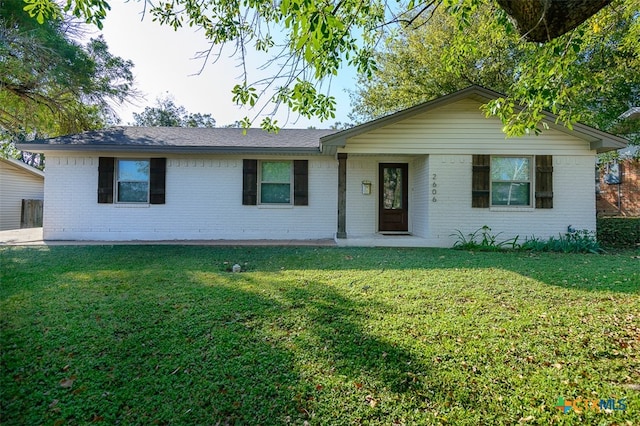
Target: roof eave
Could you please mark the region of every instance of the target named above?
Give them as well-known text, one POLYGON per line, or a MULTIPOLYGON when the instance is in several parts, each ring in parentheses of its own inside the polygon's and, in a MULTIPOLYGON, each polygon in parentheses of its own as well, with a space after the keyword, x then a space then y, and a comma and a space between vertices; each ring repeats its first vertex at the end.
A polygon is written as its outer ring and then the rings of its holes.
POLYGON ((19 160, 11 158, 0 158, 2 160, 12 165, 17 168, 21 169, 21 170, 38 177, 43 178, 45 177, 45 173, 41 170, 31 166, 19 160))
POLYGON ((18 149, 31 152, 45 153, 50 152, 110 152, 133 153, 176 154, 268 154, 295 155, 318 155, 322 154, 318 147, 301 147, 297 148, 283 147, 212 147, 194 146, 190 147, 164 146, 144 146, 122 145, 59 145, 22 143, 15 145, 18 149))

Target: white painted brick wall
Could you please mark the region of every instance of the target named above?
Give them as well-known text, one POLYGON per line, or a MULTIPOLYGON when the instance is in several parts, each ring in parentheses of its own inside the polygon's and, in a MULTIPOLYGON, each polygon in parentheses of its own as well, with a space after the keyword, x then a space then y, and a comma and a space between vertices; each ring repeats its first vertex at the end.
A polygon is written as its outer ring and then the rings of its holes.
POLYGON ((411 163, 409 176, 410 182, 410 197, 409 201, 410 211, 410 225, 414 236, 427 237, 428 221, 428 210, 429 200, 432 196, 431 191, 433 189, 429 179, 428 156, 420 156, 411 163))
MULTIPOLYGON (((97 203, 98 157, 48 156, 44 211, 44 238, 51 240, 103 240, 244 239, 304 239, 333 238, 336 232, 337 212, 337 161, 327 157, 312 157, 309 162, 309 206, 274 208, 242 205, 242 157, 209 157, 198 159, 187 157, 169 157, 167 164, 167 187, 166 204, 135 207, 97 203)), ((425 238, 425 245, 449 247, 456 241, 451 235, 458 229, 467 234, 487 224, 501 238, 534 236, 544 238, 564 233, 570 224, 577 229, 595 230, 595 198, 593 185, 594 159, 592 155, 554 155, 554 209, 521 210, 471 209, 471 155, 435 155, 416 157, 370 156, 349 156, 347 175, 347 237, 364 237, 377 233, 378 167, 379 162, 408 162, 410 181, 410 229, 414 234, 425 238), (364 179, 372 182, 372 195, 361 195, 361 183, 364 179), (437 201, 433 203, 431 193, 434 173, 437 186, 437 201)))
POLYGON ((438 192, 437 202, 431 202, 429 208, 429 222, 428 245, 450 247, 457 239, 451 236, 458 229, 466 235, 485 225, 489 226, 494 234, 499 234, 499 241, 519 236, 521 241, 526 237, 536 236, 543 239, 565 233, 569 224, 579 230, 586 229, 595 232, 595 200, 593 180, 594 172, 594 157, 590 155, 576 155, 570 156, 554 155, 553 189, 554 197, 552 209, 523 209, 471 208, 471 178, 472 172, 471 155, 430 155, 429 160, 429 175, 437 174, 438 192))
MULTIPOLYGON (((310 239, 333 238, 336 230, 337 212, 337 160, 325 157, 312 157, 309 161, 309 206, 289 206, 281 208, 242 205, 242 159, 247 157, 167 157, 166 204, 137 206, 97 204, 98 157, 49 156, 47 158, 47 170, 44 224, 44 238, 51 240, 162 240, 189 239, 196 240, 219 239, 310 239)), ((267 159, 295 159, 292 157, 271 157, 267 159)))

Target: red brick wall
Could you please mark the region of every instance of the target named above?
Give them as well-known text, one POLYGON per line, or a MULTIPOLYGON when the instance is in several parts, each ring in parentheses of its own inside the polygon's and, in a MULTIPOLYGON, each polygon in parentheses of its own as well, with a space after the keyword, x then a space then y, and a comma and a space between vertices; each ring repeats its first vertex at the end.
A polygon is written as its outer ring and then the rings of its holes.
POLYGON ((620 197, 618 195, 618 185, 610 185, 605 183, 603 179, 604 170, 600 170, 599 175, 599 186, 600 190, 596 197, 596 208, 598 216, 627 216, 640 217, 640 160, 628 159, 620 162, 620 166, 622 179, 620 185, 620 197), (620 198, 620 211, 618 208, 618 199, 620 198))

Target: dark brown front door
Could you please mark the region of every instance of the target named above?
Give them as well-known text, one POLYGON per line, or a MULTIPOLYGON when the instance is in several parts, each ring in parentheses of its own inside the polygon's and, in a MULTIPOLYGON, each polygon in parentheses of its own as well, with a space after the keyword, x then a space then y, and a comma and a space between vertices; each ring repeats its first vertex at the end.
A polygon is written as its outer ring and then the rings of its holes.
POLYGON ((379 231, 389 231, 404 232, 408 231, 408 165, 405 163, 380 163, 379 168, 379 231))

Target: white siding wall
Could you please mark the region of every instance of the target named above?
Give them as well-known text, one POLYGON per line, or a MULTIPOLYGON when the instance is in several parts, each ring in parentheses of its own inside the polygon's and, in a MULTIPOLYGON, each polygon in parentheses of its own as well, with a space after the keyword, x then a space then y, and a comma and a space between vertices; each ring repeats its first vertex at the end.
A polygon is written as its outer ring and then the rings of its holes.
POLYGON ((354 157, 347 160, 347 180, 346 225, 347 237, 371 234, 377 232, 378 179, 378 159, 371 157, 354 157), (362 195, 361 186, 363 180, 371 181, 372 186, 370 195, 362 195))
POLYGON ((44 197, 44 185, 43 178, 18 168, 4 161, 0 161, 0 230, 20 229, 21 217, 22 199, 35 199, 42 200, 44 197))
POLYGON ((533 135, 506 139, 502 130, 502 124, 498 118, 487 118, 480 110, 481 103, 466 99, 436 109, 347 140, 347 147, 338 151, 353 154, 375 153, 380 154, 493 154, 498 150, 503 154, 520 153, 525 150, 530 154, 552 154, 571 155, 579 151, 589 150, 589 144, 585 141, 556 130, 547 130, 537 136, 533 135))
MULTIPOLYGON (((379 168, 379 163, 408 163, 409 185, 409 202, 411 211, 414 197, 418 196, 418 204, 423 196, 412 193, 417 179, 413 176, 416 172, 416 158, 404 156, 353 156, 348 158, 347 163, 347 218, 346 225, 347 237, 356 237, 369 236, 378 232, 379 168), (361 189, 362 181, 367 180, 372 182, 372 190, 370 195, 363 195, 361 189)), ((409 224, 409 231, 413 233, 413 218, 410 211, 409 224)), ((420 214, 420 209, 415 212, 420 214)))
MULTIPOLYGON (((258 156, 230 157, 167 157, 166 204, 137 206, 97 203, 98 157, 55 156, 50 154, 47 158, 47 172, 44 226, 44 238, 48 240, 151 240, 262 239, 310 239, 333 238, 336 230, 337 190, 337 161, 331 158, 315 157, 309 159, 309 206, 289 206, 280 208, 242 205, 242 158, 263 158, 258 156)), ((295 159, 292 157, 271 157, 267 159, 295 159)))
POLYGON ((594 157, 587 155, 566 156, 554 155, 553 190, 554 196, 552 209, 514 208, 471 208, 471 182, 472 176, 471 155, 433 155, 429 157, 431 175, 435 174, 438 185, 437 203, 431 202, 429 208, 429 222, 428 245, 451 247, 457 238, 449 236, 459 230, 466 235, 485 225, 489 226, 494 234, 501 233, 498 239, 503 240, 519 236, 521 242, 526 237, 536 236, 544 239, 565 233, 569 224, 579 230, 586 229, 595 232, 595 197, 593 184, 594 166, 594 157))

